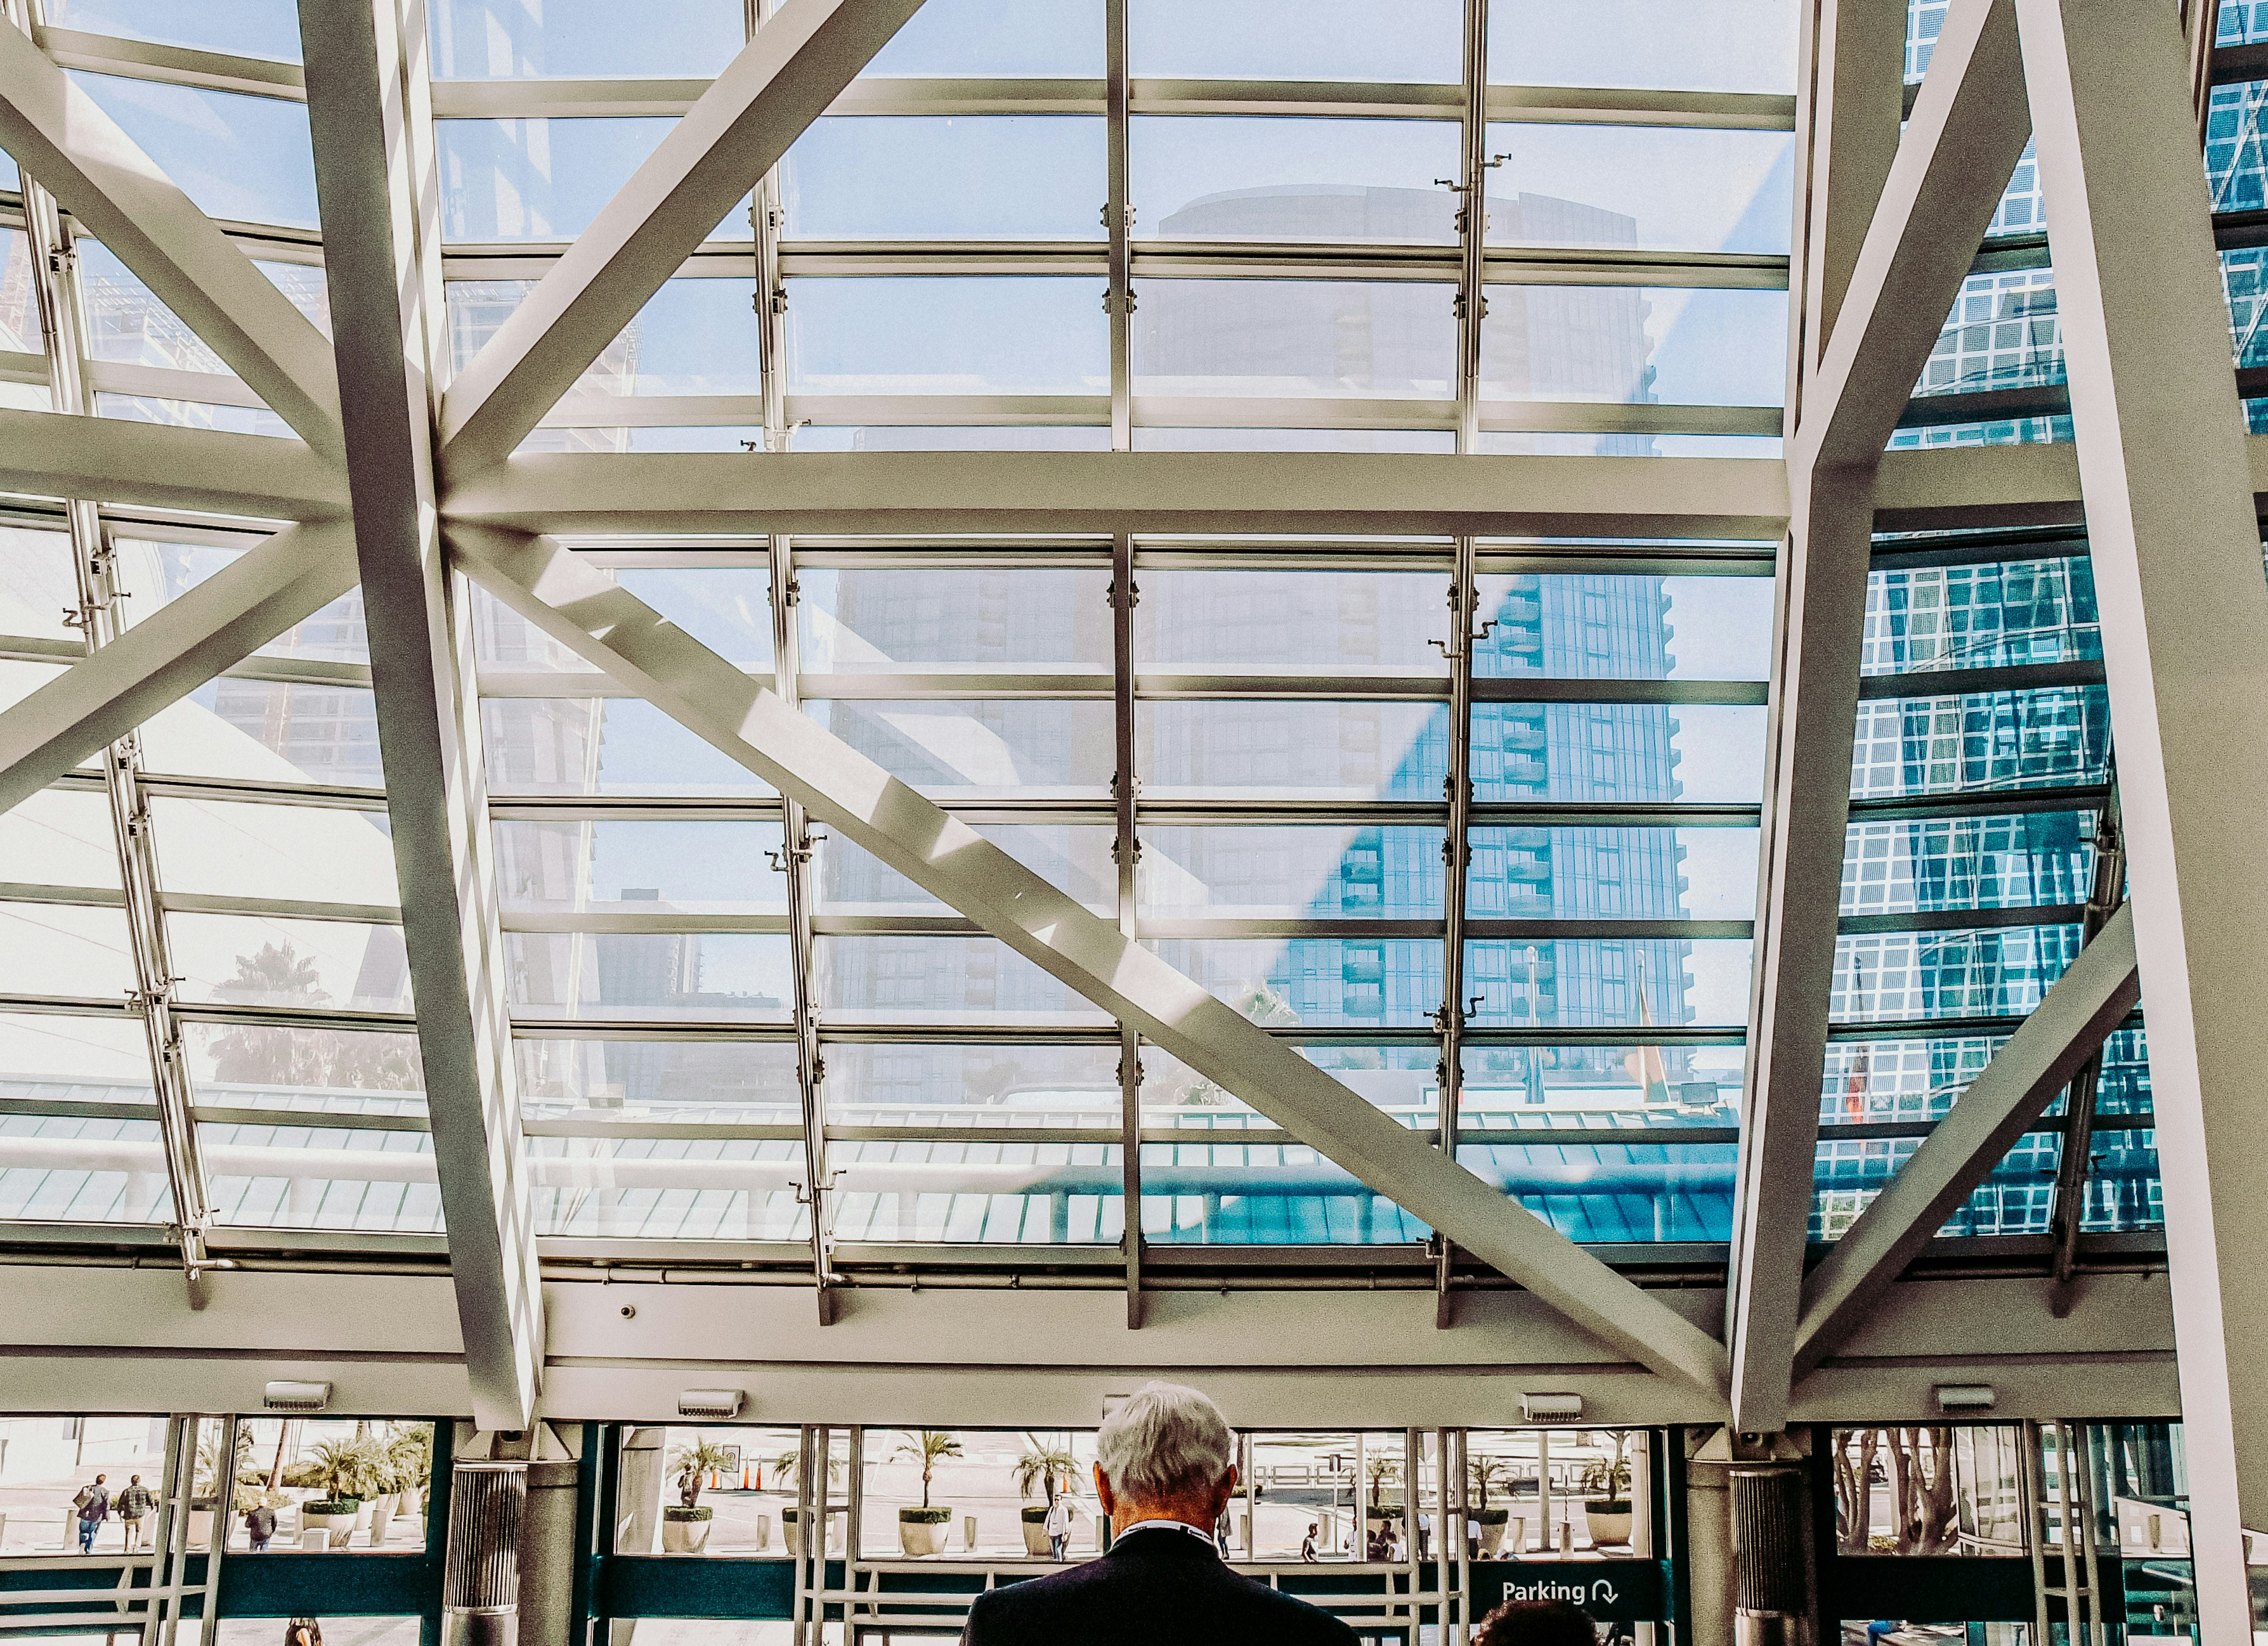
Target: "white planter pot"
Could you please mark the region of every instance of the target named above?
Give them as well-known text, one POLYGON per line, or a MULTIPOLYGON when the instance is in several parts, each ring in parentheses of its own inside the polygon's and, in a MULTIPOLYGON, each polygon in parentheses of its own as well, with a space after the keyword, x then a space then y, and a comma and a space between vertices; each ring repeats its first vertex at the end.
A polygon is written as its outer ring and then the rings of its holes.
POLYGON ((328 1547, 334 1551, 345 1547, 356 1525, 357 1515, 346 1513, 334 1514, 311 1513, 302 1510, 301 1520, 303 1547, 306 1532, 324 1531, 328 1537, 328 1547))
POLYGON ((902 1549, 909 1556, 919 1557, 941 1554, 946 1548, 951 1525, 949 1517, 946 1520, 931 1523, 900 1521, 902 1549))
POLYGON ((1474 1525, 1477 1532, 1480 1559, 1496 1559, 1506 1538, 1508 1522, 1486 1523, 1476 1521, 1474 1525))
POLYGON ((800 1517, 792 1512, 783 1514, 783 1533, 785 1546, 790 1556, 799 1556, 803 1551, 800 1517))
POLYGON ((1036 1557, 1048 1557, 1052 1554, 1052 1549, 1042 1522, 1027 1519, 1022 1521, 1023 1540, 1027 1554, 1036 1557))
POLYGON ((713 1519, 686 1520, 665 1518, 662 1524, 663 1551, 666 1554, 699 1554, 703 1552, 714 1523, 713 1519))
POLYGON ((1590 1540, 1594 1547, 1628 1545, 1632 1532, 1634 1516, 1632 1511, 1609 1512, 1587 1504, 1585 1510, 1590 1540))
POLYGON ((215 1510, 194 1508, 190 1510, 188 1530, 188 1547, 193 1550, 210 1549, 215 1510))

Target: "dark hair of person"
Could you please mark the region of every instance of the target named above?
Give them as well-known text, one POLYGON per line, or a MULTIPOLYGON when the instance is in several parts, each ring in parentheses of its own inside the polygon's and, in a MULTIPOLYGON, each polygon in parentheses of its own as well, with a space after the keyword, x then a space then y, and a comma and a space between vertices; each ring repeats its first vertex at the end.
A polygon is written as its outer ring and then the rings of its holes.
POLYGON ((1503 1604, 1485 1616, 1474 1637, 1472 1646, 1597 1646, 1597 1627, 1586 1611, 1563 1600, 1516 1600, 1503 1604))

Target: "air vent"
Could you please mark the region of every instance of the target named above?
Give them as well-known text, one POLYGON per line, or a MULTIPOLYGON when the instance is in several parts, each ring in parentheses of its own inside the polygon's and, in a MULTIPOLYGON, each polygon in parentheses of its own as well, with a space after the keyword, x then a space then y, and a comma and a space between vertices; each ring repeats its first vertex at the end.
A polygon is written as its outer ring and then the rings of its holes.
POLYGON ((263 1398, 264 1409, 291 1413, 315 1413, 325 1409, 330 1400, 333 1385, 328 1382, 272 1381, 265 1385, 263 1398))
POLYGON ((1583 1402, 1580 1394, 1569 1392, 1524 1393, 1521 1398, 1523 1420, 1531 1424, 1569 1423, 1579 1422, 1582 1418, 1583 1402))
POLYGON ((743 1390, 686 1390, 678 1396, 677 1409, 681 1416, 712 1419, 729 1419, 740 1415, 745 1398, 743 1390))

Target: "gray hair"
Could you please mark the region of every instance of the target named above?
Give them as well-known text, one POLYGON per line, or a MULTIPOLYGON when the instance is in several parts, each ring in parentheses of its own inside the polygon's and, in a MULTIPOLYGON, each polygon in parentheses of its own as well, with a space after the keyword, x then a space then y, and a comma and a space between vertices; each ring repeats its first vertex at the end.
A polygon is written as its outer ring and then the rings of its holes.
POLYGON ((1115 1491, 1142 1503, 1174 1502, 1214 1488, 1233 1466, 1234 1448, 1232 1432, 1218 1407, 1200 1391, 1183 1385, 1155 1381, 1145 1385, 1104 1420, 1097 1438, 1097 1461, 1115 1491))

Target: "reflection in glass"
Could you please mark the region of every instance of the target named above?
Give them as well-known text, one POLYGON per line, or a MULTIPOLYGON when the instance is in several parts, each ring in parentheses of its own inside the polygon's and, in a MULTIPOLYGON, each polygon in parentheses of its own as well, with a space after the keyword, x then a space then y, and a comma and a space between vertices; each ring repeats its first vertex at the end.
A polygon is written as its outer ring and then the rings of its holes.
MULTIPOLYGON (((668 279, 607 349, 581 374, 565 400, 596 395, 755 395, 762 392, 752 277, 703 276, 668 279)), ((535 286, 527 280, 451 280, 445 286, 453 364, 461 371, 535 286)), ((594 430, 560 430, 571 445, 594 430)))
POLYGON ((1756 803, 1761 798, 1767 709, 1760 706, 1478 702, 1473 707, 1472 768, 1475 798, 1484 802, 1536 799, 1624 802, 1756 803))
MULTIPOLYGON (((582 231, 658 145, 674 121, 665 117, 534 118, 488 120, 442 119, 434 122, 441 183, 442 231, 446 240, 466 242, 571 239, 582 231)), ((724 221, 746 222, 736 205, 724 221)))
POLYGON ((319 227, 311 142, 305 105, 288 100, 72 70, 70 76, 166 173, 201 210, 216 218, 311 229, 319 227))
MULTIPOLYGON (((2044 1235, 2049 1228, 2062 1136, 2055 1132, 2039 1132, 2022 1137, 1937 1232, 1941 1236, 2044 1235)), ((2162 1205, 2156 1152, 2150 1132, 2098 1131, 2093 1141, 2087 1214, 2082 1227, 2092 1233, 2162 1227, 2162 1205)), ((1919 1146, 1918 1138, 1832 1139, 1820 1143, 1809 1231, 1813 1241, 1838 1239, 1919 1146)))
MULTIPOLYGON (((1336 1044, 1297 1046, 1300 1055, 1381 1111, 1412 1128, 1427 1129, 1438 1124, 1439 1091, 1438 1053, 1430 1046, 1336 1044)), ((1273 1129, 1273 1124, 1226 1089, 1147 1043, 1142 1047, 1140 1101, 1143 1125, 1196 1131, 1235 1132, 1273 1129)))
POLYGON ((638 1239, 790 1240, 806 1237, 807 1217, 796 1190, 807 1178, 799 1142, 786 1140, 536 1136, 526 1141, 537 1232, 552 1236, 638 1239))
POLYGON ((417 1038, 410 1033, 270 1025, 193 1023, 184 1025, 184 1048, 198 1104, 205 1110, 235 1108, 361 1115, 422 1115, 426 1112, 422 1063, 417 1038))
MULTIPOLYGON (((111 251, 98 241, 84 238, 77 240, 90 358, 101 361, 226 375, 231 369, 111 251)), ((24 334, 33 352, 40 347, 35 316, 33 330, 24 334)))
MULTIPOLYGON (((1638 1128, 1668 1130, 1735 1126, 1747 1062, 1743 1046, 1678 1044, 1638 1047, 1469 1044, 1465 1048, 1461 1102, 1462 1128, 1469 1135, 1549 1128, 1615 1131, 1638 1128)), ((1516 974, 1524 956, 1515 948, 1516 974)))
POLYGON ((1874 571, 1870 577, 1862 672, 1871 675, 2100 659, 2102 641, 2091 562, 2082 555, 2058 558, 1874 571))
POLYGON ((655 819, 561 820, 494 820, 495 877, 506 909, 538 912, 588 911, 618 915, 737 915, 786 912, 785 877, 772 863, 781 848, 782 828, 776 822, 655 819))
POLYGON ((1442 944, 1438 939, 1302 937, 1289 939, 1150 939, 1145 941, 1163 960, 1264 1028, 1414 1026, 1427 1021, 1440 1007, 1442 944))
POLYGON ((175 913, 166 915, 171 947, 184 1000, 278 1008, 408 1010, 411 1004, 411 982, 401 927, 344 922, 175 913))
POLYGON ((821 936, 814 941, 814 977, 817 999, 835 1021, 907 1025, 1035 1024, 1107 1021, 1102 1013, 1050 974, 992 937, 946 936, 821 936))
POLYGON ((205 683, 189 696, 161 711, 142 729, 149 769, 173 775, 244 778, 270 783, 379 788, 383 783, 373 701, 367 688, 226 678, 205 683))
POLYGON ((1447 664, 1438 643, 1447 635, 1447 571, 1224 570, 1145 567, 1139 572, 1141 599, 1135 614, 1135 661, 1138 668, 1162 672, 1272 674, 1374 673, 1446 674, 1447 664))
POLYGON ((1144 829, 1138 872, 1139 910, 1145 919, 1332 918, 1440 919, 1444 904, 1443 833, 1440 828, 1269 826, 1191 827, 1152 826, 1144 829))
POLYGON ((1476 606, 1489 630, 1476 645, 1473 668, 1479 678, 1535 675, 1558 678, 1761 681, 1768 677, 1774 586, 1769 577, 1631 576, 1588 573, 1485 575, 1476 578, 1476 606))
MULTIPOLYGON (((1469 1019, 1476 1027, 1536 1031, 1562 1027, 1742 1025, 1747 1020, 1750 944, 1747 939, 1626 938, 1495 939, 1470 941, 1467 948, 1468 993, 1480 999, 1469 1019)), ((1650 1065, 1644 1072, 1646 1089, 1667 1084, 1667 1075, 1650 1065)))
POLYGON ((1467 1144, 1457 1149, 1458 1161, 1579 1244, 1631 1244, 1685 1241, 1722 1242, 1730 1233, 1738 1150, 1733 1143, 1702 1144, 1657 1141, 1647 1140, 1569 1145, 1467 1144))
POLYGON ((2024 789, 2102 781, 2109 735, 2107 697, 2104 687, 2088 687, 1860 702, 1852 787, 1854 798, 2024 789))
POLYGON ((959 1139, 843 1142, 829 1146, 828 1168, 839 1173, 834 1209, 838 1239, 878 1243, 1108 1245, 1123 1233, 1123 1169, 1117 1143, 1003 1143, 959 1139))
POLYGON ((1003 1044, 830 1042, 825 1050, 828 1121, 848 1126, 897 1125, 989 1128, 1081 1125, 1118 1127, 1122 1114, 1116 1044, 1038 1046, 1021 1041, 1003 1044))
MULTIPOLYGON (((1106 826, 1057 824, 1016 825, 989 823, 976 826, 976 833, 1054 886, 1100 913, 1113 915, 1117 905, 1116 870, 1112 856, 1116 831, 1106 826)), ((813 886, 814 908, 822 915, 948 916, 954 912, 884 862, 848 840, 828 832, 820 837, 813 886)))
POLYGON ((165 887, 169 893, 219 895, 394 907, 399 903, 394 851, 382 813, 323 807, 184 799, 158 796, 151 804, 165 887))
POLYGON ((2081 929, 2075 924, 1967 930, 1845 935, 1838 939, 1830 1015, 1837 1022, 1893 1022, 1939 1018, 2017 1018, 2029 1015, 2079 951, 2081 929))
POLYGON ((1709 406, 1778 406, 1784 397, 1787 293, 1781 290, 1557 284, 1490 286, 1484 324, 1481 393, 1484 399, 1709 406))
POLYGON ((1113 762, 1113 706, 1107 701, 991 700, 973 702, 811 702, 805 708, 814 720, 902 781, 932 793, 960 790, 990 792, 1031 787, 1095 789, 1108 784, 1113 762))
POLYGON ((1453 288, 1410 281, 1152 279, 1137 281, 1131 347, 1137 395, 1296 397, 1341 396, 1439 399, 1454 392, 1455 334, 1453 288))
POLYGON ((109 1223, 158 1222, 172 1215, 155 1121, 116 1119, 73 1110, 79 1106, 154 1105, 147 1043, 140 1025, 114 1012, 102 1017, 4 1014, 0 1019, 0 1091, 18 1107, 35 1103, 55 1112, 0 1113, 0 1219, 109 1223))
POLYGON ((1039 668, 1108 672, 1111 666, 1111 614, 1106 594, 1108 570, 1028 566, 969 569, 803 565, 798 570, 801 665, 806 673, 855 673, 964 667, 998 671, 1039 668))
POLYGON ((506 933, 505 946, 511 969, 512 1003, 534 1018, 777 1023, 788 1018, 793 999, 791 945, 784 933, 672 931, 622 933, 506 933))
POLYGON ((2065 381, 2066 371, 2053 270, 2043 268, 1972 274, 1966 278, 1914 392, 1921 396, 2058 384, 2065 381))
POLYGON ((1456 127, 1436 121, 1219 116, 1140 116, 1130 121, 1130 195, 1138 209, 1135 232, 1142 238, 1171 240, 1447 243, 1455 239, 1456 196, 1433 181, 1458 168, 1456 127))
POLYGON ((1401 702, 1288 702, 1240 700, 1177 700, 1138 702, 1136 764, 1147 794, 1268 791, 1306 798, 1439 800, 1447 774, 1447 709, 1436 704, 1401 702))
POLYGON ((1861 915, 2084 903, 2092 889, 2095 813, 2052 812, 1958 819, 1852 822, 1846 836, 1841 913, 1861 915))
POLYGON ((497 793, 565 795, 675 793, 765 795, 774 792, 750 772, 642 698, 558 699, 487 699, 482 702, 483 743, 489 786, 497 793))
POLYGON ((1685 0, 1600 0, 1575 8, 1557 0, 1495 0, 1490 14, 1488 80, 1496 85, 1537 85, 1789 93, 1795 90, 1798 8, 1793 0, 1717 0, 1705 7, 1685 0))
POLYGON ((1468 915, 1474 919, 1645 919, 1749 920, 1756 911, 1757 832, 1749 828, 1477 827, 1471 831, 1468 915))
POLYGON ((606 0, 547 0, 534 8, 511 0, 433 0, 431 26, 434 78, 484 80, 534 77, 699 77, 715 75, 732 61, 745 40, 742 8, 732 0, 675 0, 669 5, 626 9, 606 0))
POLYGON ((633 1131, 640 1121, 800 1124, 800 1102, 796 1049, 790 1041, 588 1040, 545 1038, 514 1041, 523 1118, 531 1127, 553 1119, 602 1121, 633 1131))
POLYGON ((1790 247, 1793 136, 1786 132, 1686 128, 1527 124, 1490 126, 1488 147, 1502 163, 1489 180, 1487 236, 1491 243, 1579 246, 1644 246, 1690 251, 1785 254, 1790 247))
MULTIPOLYGON (((168 603, 239 561, 248 548, 153 540, 121 533, 113 534, 113 578, 124 598, 121 621, 129 625, 148 620, 168 603)), ((357 587, 259 647, 255 655, 326 662, 368 664, 369 654, 361 592, 357 587)))
POLYGON ((785 357, 787 390, 791 394, 1040 393, 1107 393, 1108 387, 1108 342, 1101 279, 1065 276, 895 276, 882 277, 800 277, 786 281, 785 357))
POLYGON ((350 1230, 360 1232, 439 1233, 444 1224, 430 1135, 423 1131, 348 1129, 326 1126, 202 1121, 198 1127, 199 1148, 217 1216, 223 1224, 242 1227, 350 1230))
POLYGON ((1103 237, 1100 208, 1108 193, 1104 121, 1083 115, 826 116, 809 127, 781 163, 784 235, 790 239, 999 239, 1097 240, 1103 237))

